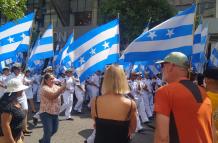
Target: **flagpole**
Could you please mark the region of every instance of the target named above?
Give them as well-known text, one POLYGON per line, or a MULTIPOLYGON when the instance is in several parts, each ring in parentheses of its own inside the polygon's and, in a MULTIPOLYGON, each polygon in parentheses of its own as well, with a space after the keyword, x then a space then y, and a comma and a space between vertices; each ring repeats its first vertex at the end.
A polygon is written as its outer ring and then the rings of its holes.
MULTIPOLYGON (((119 48, 117 48, 118 51, 116 52, 119 52, 119 57, 120 55, 119 59, 121 57, 120 48, 121 43, 120 40, 120 27, 118 27, 119 29, 118 28, 119 33, 118 31, 119 35, 118 34, 119 42, 119 48)), ((117 16, 118 21, 120 24, 120 13, 118 11, 117 16)), ((119 25, 118 24, 118 26, 119 26, 119 25)))
MULTIPOLYGON (((195 13, 194 20, 192 32, 193 40, 193 44, 194 42, 194 33, 196 26, 197 12, 199 1, 197 0, 195 0, 195 6, 196 4, 195 13)), ((189 74, 189 79, 191 79, 191 74, 192 70, 191 72, 192 66, 192 55, 190 58, 190 65, 189 72, 188 76, 189 74)), ((193 45, 192 47, 192 54, 193 52, 193 45)))
MULTIPOLYGON (((33 31, 32 33, 33 28, 33 24, 34 20, 32 22, 32 26, 30 30, 30 35, 29 44, 30 42, 29 47, 27 51, 26 63, 24 69, 27 67, 30 54, 30 47, 34 48, 31 46, 35 43, 33 41, 31 44, 31 40, 33 36, 32 37, 33 31)), ((34 17, 35 17, 36 11, 35 9, 34 12, 34 17)), ((34 19, 35 19, 36 18, 34 18, 34 19)), ((24 38, 25 38, 25 37, 24 36, 24 38)))

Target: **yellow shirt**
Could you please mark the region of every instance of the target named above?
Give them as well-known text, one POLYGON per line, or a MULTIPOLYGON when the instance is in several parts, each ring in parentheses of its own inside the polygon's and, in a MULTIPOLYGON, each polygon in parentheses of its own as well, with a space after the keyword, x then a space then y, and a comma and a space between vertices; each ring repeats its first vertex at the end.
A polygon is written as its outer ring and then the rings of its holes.
POLYGON ((210 99, 211 99, 212 105, 213 116, 214 122, 216 129, 216 133, 218 137, 218 93, 216 93, 208 91, 207 93, 210 99))

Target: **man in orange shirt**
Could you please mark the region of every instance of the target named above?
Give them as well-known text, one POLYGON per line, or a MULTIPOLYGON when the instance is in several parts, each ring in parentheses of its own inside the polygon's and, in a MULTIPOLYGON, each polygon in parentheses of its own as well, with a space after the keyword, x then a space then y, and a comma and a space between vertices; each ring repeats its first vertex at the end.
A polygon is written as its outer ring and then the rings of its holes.
POLYGON ((159 62, 162 66, 163 80, 167 82, 168 84, 158 89, 155 96, 155 104, 154 109, 156 113, 156 124, 155 137, 154 142, 158 143, 212 143, 212 123, 211 119, 212 115, 212 107, 211 102, 207 95, 205 90, 201 87, 194 84, 187 78, 188 73, 189 63, 187 56, 182 53, 178 52, 173 52, 166 56, 164 60, 159 62))

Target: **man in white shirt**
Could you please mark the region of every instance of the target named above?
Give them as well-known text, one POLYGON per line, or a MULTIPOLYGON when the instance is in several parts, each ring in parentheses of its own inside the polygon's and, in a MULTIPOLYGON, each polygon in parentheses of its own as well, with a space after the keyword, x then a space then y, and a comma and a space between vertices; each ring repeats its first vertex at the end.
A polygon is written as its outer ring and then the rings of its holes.
POLYGON ((100 81, 100 76, 96 73, 92 75, 87 81, 89 85, 88 86, 88 87, 90 91, 89 95, 90 97, 90 101, 88 105, 89 108, 91 103, 92 98, 99 95, 100 81))
POLYGON ((75 87, 75 80, 72 74, 73 73, 72 69, 67 69, 65 73, 66 75, 65 79, 66 85, 66 89, 63 94, 63 98, 64 102, 62 106, 61 105, 60 113, 64 111, 65 109, 65 119, 68 120, 74 120, 71 118, 71 114, 73 103, 73 98, 75 87))

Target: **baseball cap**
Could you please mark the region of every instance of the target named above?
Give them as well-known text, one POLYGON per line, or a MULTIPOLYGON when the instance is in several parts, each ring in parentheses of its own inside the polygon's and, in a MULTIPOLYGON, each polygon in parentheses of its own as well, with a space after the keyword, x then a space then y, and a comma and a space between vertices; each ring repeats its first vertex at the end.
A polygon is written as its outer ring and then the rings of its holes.
POLYGON ((213 79, 218 80, 218 67, 207 67, 205 71, 204 72, 204 76, 208 78, 212 78, 213 79))
POLYGON ((188 57, 184 54, 180 52, 171 52, 171 53, 167 55, 164 59, 165 60, 158 61, 155 63, 161 63, 159 64, 163 63, 167 63, 166 62, 175 64, 175 65, 186 68, 189 68, 189 62, 188 57))
POLYGON ((72 72, 74 71, 70 68, 68 68, 68 70, 67 68, 65 72, 72 72))
POLYGON ((22 64, 21 66, 21 63, 17 63, 17 62, 13 64, 13 67, 17 68, 21 68, 22 64))
POLYGON ((49 66, 45 68, 44 71, 44 72, 53 71, 53 70, 52 66, 49 66))

